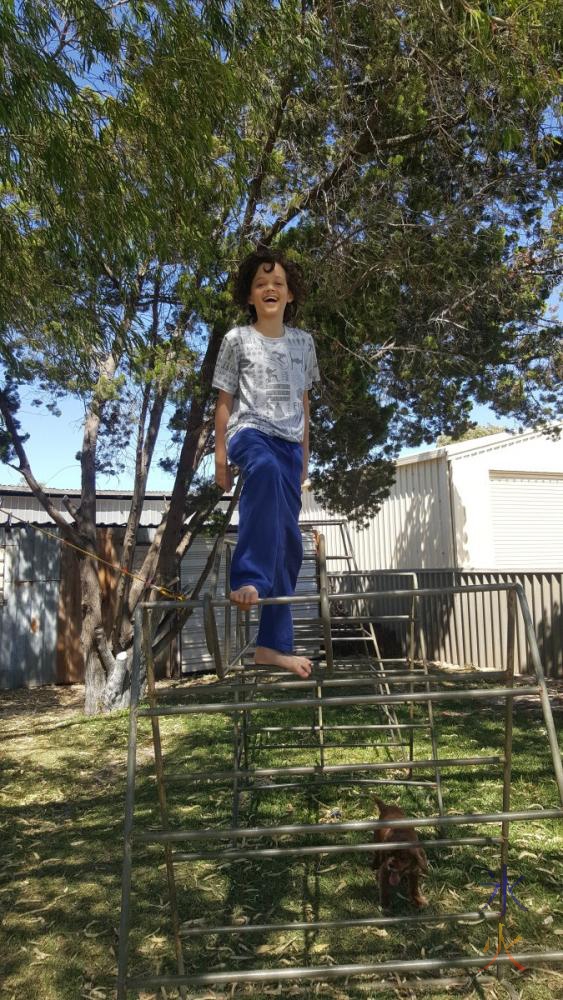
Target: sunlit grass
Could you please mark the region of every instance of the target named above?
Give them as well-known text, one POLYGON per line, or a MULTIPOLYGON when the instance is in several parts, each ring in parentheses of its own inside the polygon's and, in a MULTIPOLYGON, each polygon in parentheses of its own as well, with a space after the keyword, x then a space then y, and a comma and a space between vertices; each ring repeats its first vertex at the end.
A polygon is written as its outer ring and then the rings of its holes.
MULTIPOLYGON (((41 711, 41 692, 2 696, 11 709, 2 722, 2 883, 1 998, 48 1000, 114 997, 128 726, 127 713, 92 719, 75 712, 41 711), (29 714, 25 698, 38 709, 29 714)), ((176 866, 178 897, 183 926, 346 919, 380 915, 369 857, 361 853, 334 856, 243 860, 231 865, 209 860, 176 866)), ((428 924, 415 926, 267 932, 185 938, 186 966, 192 971, 323 965, 463 955, 485 957, 487 924, 428 924)), ((200 772, 232 768, 231 722, 225 715, 199 715, 161 719, 172 826, 195 828, 231 825, 231 789, 202 784, 200 772)), ((561 889, 563 829, 558 820, 511 825, 509 871, 512 879, 523 876, 516 893, 526 912, 511 904, 507 923, 511 937, 522 936, 514 951, 563 950, 561 889)), ((307 780, 287 778, 299 786, 242 794, 240 820, 246 825, 262 826, 370 819, 377 815, 368 786, 344 785, 320 786, 307 780)), ((155 846, 136 850, 134 858, 131 924, 131 972, 175 971, 162 849, 155 846)), ((429 915, 478 909, 487 899, 488 868, 499 874, 498 846, 428 849, 431 870, 424 883, 429 915)), ((515 705, 512 808, 554 807, 558 802, 541 712, 515 705)), ((436 730, 441 758, 502 753, 504 719, 498 705, 454 703, 437 712, 436 730)), ((442 771, 445 813, 493 812, 502 808, 501 768, 490 766, 442 771)), ((563 970, 540 967, 522 974, 509 967, 505 985, 467 986, 464 996, 524 997, 538 1000, 562 994, 563 970)), ((319 753, 306 745, 308 734, 291 734, 284 738, 268 733, 252 739, 253 766, 311 764, 319 753)), ((135 826, 159 826, 149 719, 140 721, 135 826)), ((335 999, 398 995, 350 979, 349 983, 284 983, 282 996, 321 996, 335 999)), ((437 815, 436 797, 433 788, 382 786, 376 792, 417 816, 437 815)), ((389 759, 383 750, 338 745, 326 750, 327 764, 389 759)), ((311 725, 312 711, 279 712, 271 709, 251 715, 253 725, 311 725)), ((380 721, 373 708, 325 711, 325 725, 380 721)), ((259 1000, 279 994, 273 985, 238 987, 235 995, 259 1000)), ((446 836, 498 834, 499 826, 447 828, 446 836)), ((417 731, 415 757, 431 756, 430 742, 423 730, 417 731)), ((342 732, 331 735, 334 742, 363 742, 367 737, 342 732)), ((413 915, 406 900, 398 895, 392 911, 397 915, 413 915)), ((231 996, 231 989, 191 992, 189 997, 231 996)), ((280 846, 316 842, 308 837, 278 840, 280 846)), ((436 839, 438 832, 430 828, 419 830, 421 839, 436 839)), ((369 834, 353 833, 349 842, 369 841, 369 834)), ((168 686, 161 696, 173 701, 179 693, 168 686)), ((453 994, 433 988, 426 992, 437 998, 453 994)))

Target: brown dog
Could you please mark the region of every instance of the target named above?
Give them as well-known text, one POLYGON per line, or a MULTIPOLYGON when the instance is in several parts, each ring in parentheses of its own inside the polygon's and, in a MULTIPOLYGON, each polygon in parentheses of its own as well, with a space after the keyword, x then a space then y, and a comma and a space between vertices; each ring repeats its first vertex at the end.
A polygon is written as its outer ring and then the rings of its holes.
MULTIPOLYGON (((381 907, 389 908, 391 896, 391 887, 397 887, 404 876, 407 880, 408 894, 411 902, 419 908, 427 905, 427 901, 420 891, 418 881, 420 875, 428 872, 428 865, 426 855, 418 840, 414 827, 385 827, 374 830, 375 843, 410 842, 412 847, 374 852, 373 865, 374 870, 378 870, 378 879, 381 907)), ((380 798, 374 797, 380 811, 379 820, 392 820, 406 818, 404 812, 397 806, 385 804, 380 798)))

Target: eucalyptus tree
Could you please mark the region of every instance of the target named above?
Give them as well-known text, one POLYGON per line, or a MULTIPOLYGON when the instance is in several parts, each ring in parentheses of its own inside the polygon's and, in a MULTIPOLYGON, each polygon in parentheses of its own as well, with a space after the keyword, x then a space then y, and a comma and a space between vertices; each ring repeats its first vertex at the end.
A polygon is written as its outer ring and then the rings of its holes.
MULTIPOLYGON (((243 255, 258 244, 283 247, 305 269, 310 293, 299 321, 316 335, 324 381, 313 399, 314 486, 319 497, 336 510, 360 519, 377 510, 392 484, 394 459, 401 446, 465 430, 473 398, 527 422, 551 422, 558 411, 557 349, 561 331, 546 313, 546 301, 559 278, 557 252, 562 217, 554 205, 561 160, 555 117, 562 10, 556 2, 480 4, 368 0, 306 3, 248 0, 240 3, 121 4, 101 14, 101 4, 75 5, 50 39, 31 34, 30 61, 67 74, 41 91, 47 130, 57 126, 65 156, 44 157, 24 103, 2 203, 14 251, 8 277, 17 290, 1 304, 6 382, 0 396, 5 457, 15 459, 32 489, 68 538, 80 538, 95 553, 96 469, 112 469, 130 439, 135 451, 135 489, 121 563, 131 567, 147 477, 166 407, 173 407, 171 426, 176 450, 167 461, 175 476, 171 499, 136 579, 121 577, 111 632, 102 627, 99 584, 93 560, 82 560, 83 640, 87 666, 87 711, 123 704, 127 697, 127 662, 115 654, 131 648, 131 620, 139 600, 176 577, 177 563, 217 498, 212 488, 200 489, 197 471, 212 445, 212 373, 222 337, 239 317, 231 305, 228 277, 243 255), (85 402, 81 498, 68 525, 32 476, 17 412, 17 384, 37 378, 55 406, 57 392, 75 393, 85 402), (108 28, 102 37, 83 27, 99 17, 108 28)), ((162 617, 155 643, 162 644, 180 619, 162 617)))

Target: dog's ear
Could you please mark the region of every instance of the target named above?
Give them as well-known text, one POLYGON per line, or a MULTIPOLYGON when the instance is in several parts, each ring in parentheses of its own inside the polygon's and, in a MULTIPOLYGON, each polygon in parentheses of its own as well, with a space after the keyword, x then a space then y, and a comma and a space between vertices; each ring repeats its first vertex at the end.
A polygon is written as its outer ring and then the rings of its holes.
POLYGON ((414 851, 418 863, 419 869, 422 873, 427 873, 429 869, 428 868, 428 864, 427 857, 424 851, 421 847, 417 847, 414 851))

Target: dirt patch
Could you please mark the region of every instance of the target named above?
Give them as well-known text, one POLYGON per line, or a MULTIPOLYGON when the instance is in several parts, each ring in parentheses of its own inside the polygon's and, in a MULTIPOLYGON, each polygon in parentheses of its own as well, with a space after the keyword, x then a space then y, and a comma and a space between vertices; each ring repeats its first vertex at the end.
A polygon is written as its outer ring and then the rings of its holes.
POLYGON ((0 716, 2 720, 16 716, 42 716, 55 715, 59 718, 69 715, 82 712, 84 704, 84 685, 80 684, 73 685, 51 685, 34 688, 25 688, 7 691, 0 691, 0 716))

